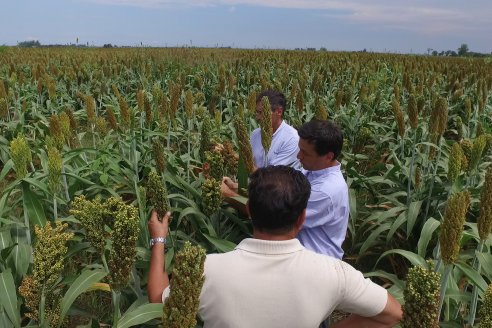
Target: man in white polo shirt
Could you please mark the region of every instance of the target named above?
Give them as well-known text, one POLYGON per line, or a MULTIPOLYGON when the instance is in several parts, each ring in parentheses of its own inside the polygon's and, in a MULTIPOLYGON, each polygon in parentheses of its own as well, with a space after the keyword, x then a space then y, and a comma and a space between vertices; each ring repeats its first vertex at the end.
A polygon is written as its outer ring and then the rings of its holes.
MULTIPOLYGON (((303 247, 296 237, 306 217, 306 208, 310 193, 310 183, 301 172, 286 166, 272 166, 259 169, 251 175, 248 191, 249 195, 248 207, 254 229, 253 238, 246 238, 230 253, 207 255, 204 270, 205 279, 200 298, 199 314, 206 328, 224 328, 228 327, 309 328, 317 327, 336 309, 351 313, 349 317, 335 324, 331 328, 356 327, 392 327, 398 323, 402 314, 400 304, 383 288, 364 278, 360 272, 340 260, 310 251, 303 247)), ((148 295, 150 302, 162 302, 169 289, 169 282, 164 266, 165 238, 168 232, 169 212, 160 223, 154 211, 148 225, 153 241, 148 283, 148 295)))
POLYGON ((267 155, 267 159, 265 162, 265 151, 262 145, 261 136, 261 129, 257 128, 251 133, 250 142, 252 149, 255 166, 258 168, 270 165, 279 165, 298 166, 297 154, 299 150, 298 146, 299 138, 297 130, 283 121, 283 116, 286 106, 286 101, 285 97, 281 92, 274 90, 266 90, 257 95, 256 102, 256 120, 259 122, 261 116, 262 106, 262 100, 264 96, 268 97, 271 106, 272 114, 272 128, 273 132, 271 145, 267 155))

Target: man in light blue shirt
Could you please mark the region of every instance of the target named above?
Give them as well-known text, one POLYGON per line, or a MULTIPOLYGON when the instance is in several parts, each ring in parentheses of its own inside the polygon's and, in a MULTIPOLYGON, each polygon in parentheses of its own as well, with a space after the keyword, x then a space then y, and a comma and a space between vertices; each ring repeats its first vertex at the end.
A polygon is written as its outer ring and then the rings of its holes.
POLYGON ((260 128, 255 129, 252 133, 250 139, 250 143, 252 148, 253 156, 256 168, 272 165, 284 165, 298 167, 298 163, 297 154, 299 150, 298 145, 299 138, 297 130, 283 121, 283 115, 286 105, 286 101, 285 97, 281 92, 274 90, 265 90, 258 95, 256 99, 256 121, 260 120, 262 105, 261 101, 264 96, 268 97, 272 111, 272 127, 273 133, 272 138, 272 142, 267 154, 267 161, 265 161, 265 151, 262 145, 260 128))
POLYGON ((346 235, 349 213, 349 205, 348 188, 340 168, 340 164, 337 159, 341 152, 343 141, 343 133, 335 123, 329 121, 313 120, 300 127, 298 131, 300 137, 298 158, 303 166, 302 171, 308 179, 311 185, 311 195, 308 202, 305 222, 297 237, 306 248, 321 254, 325 254, 339 259, 343 257, 342 244, 346 235))

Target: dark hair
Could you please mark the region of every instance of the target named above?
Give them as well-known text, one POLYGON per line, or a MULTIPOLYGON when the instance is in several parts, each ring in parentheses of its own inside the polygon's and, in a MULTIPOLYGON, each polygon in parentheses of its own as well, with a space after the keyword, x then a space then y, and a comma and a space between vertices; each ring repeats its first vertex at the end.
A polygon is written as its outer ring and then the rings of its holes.
POLYGON ((298 218, 307 205, 311 190, 310 184, 306 177, 299 171, 287 166, 278 165, 280 166, 270 166, 257 169, 250 177, 250 181, 248 189, 249 199, 249 209, 252 222, 254 228, 260 231, 277 235, 289 232, 293 229, 298 218))
POLYGON ((339 126, 335 123, 331 121, 319 120, 313 120, 301 126, 298 130, 299 137, 306 140, 310 143, 315 145, 316 153, 320 156, 328 154, 329 152, 333 152, 335 160, 340 155, 343 144, 343 134, 339 126))
POLYGON ((265 90, 258 94, 256 98, 256 103, 260 102, 264 96, 268 97, 271 107, 272 111, 276 110, 278 107, 282 107, 283 112, 285 111, 286 107, 286 99, 284 95, 280 92, 276 90, 271 89, 269 90, 265 90))

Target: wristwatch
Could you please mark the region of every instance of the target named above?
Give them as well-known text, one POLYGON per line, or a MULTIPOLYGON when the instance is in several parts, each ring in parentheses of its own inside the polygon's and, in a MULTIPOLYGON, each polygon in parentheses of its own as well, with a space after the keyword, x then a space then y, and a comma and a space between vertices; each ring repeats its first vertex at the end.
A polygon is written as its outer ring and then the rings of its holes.
POLYGON ((166 237, 158 237, 150 239, 150 247, 154 246, 157 243, 163 243, 165 246, 166 242, 166 237))

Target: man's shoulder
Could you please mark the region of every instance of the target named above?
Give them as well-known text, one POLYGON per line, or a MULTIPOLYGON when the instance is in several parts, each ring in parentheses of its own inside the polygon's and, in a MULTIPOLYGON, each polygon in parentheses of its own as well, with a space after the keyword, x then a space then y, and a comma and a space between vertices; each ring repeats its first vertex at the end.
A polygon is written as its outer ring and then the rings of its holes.
POLYGON ((286 134, 294 137, 298 139, 299 138, 298 133, 298 132, 295 128, 284 121, 283 120, 282 129, 283 130, 282 132, 286 134))

